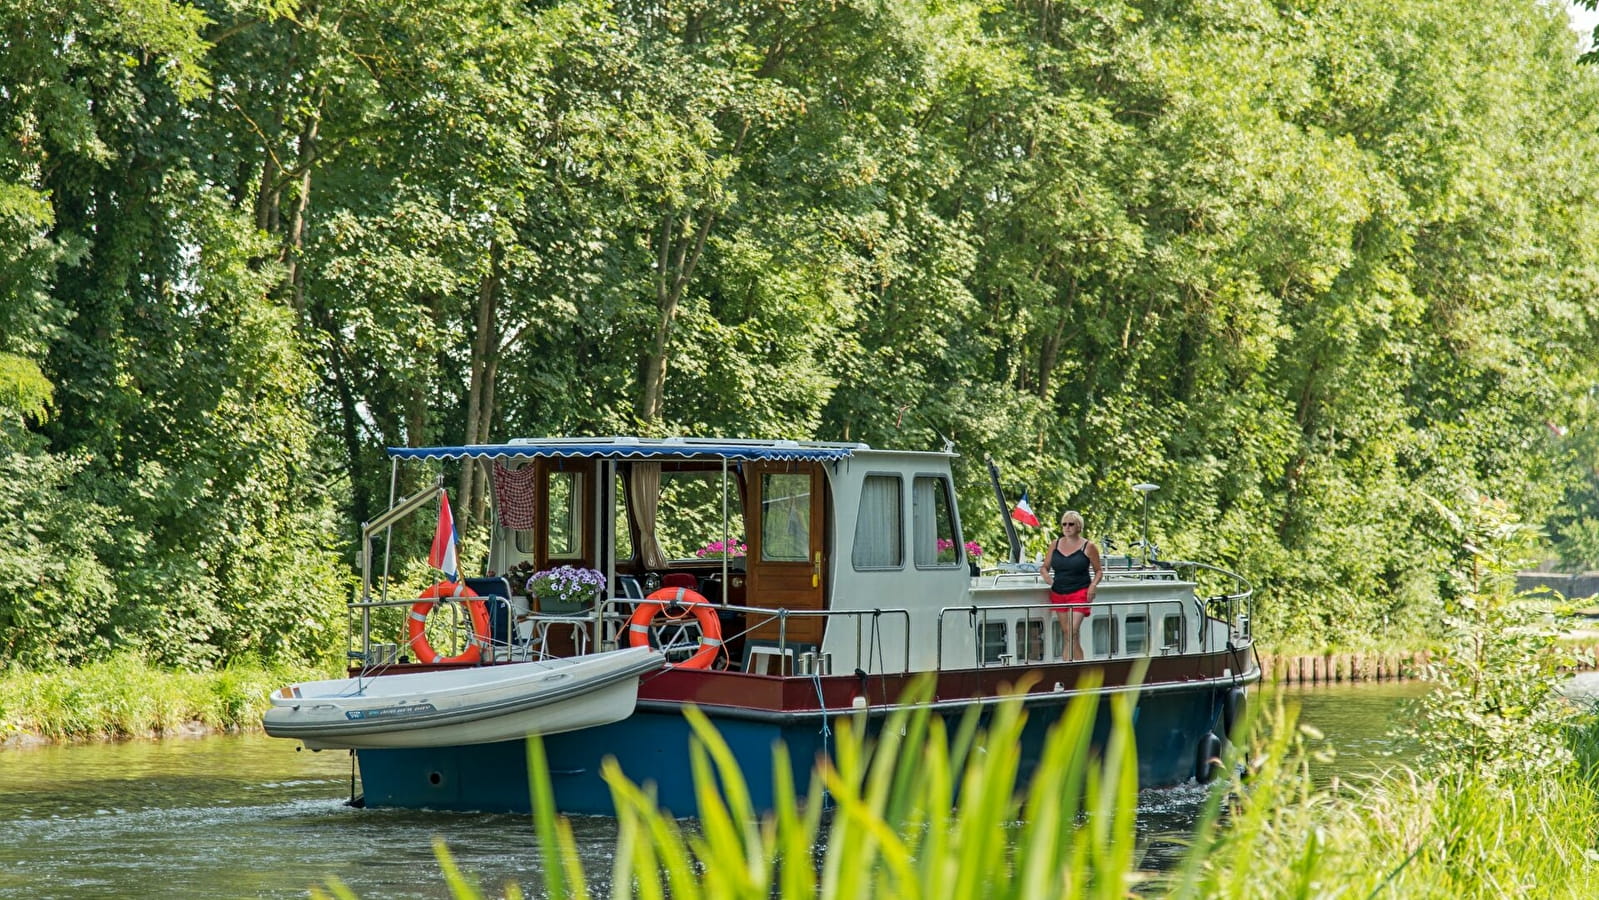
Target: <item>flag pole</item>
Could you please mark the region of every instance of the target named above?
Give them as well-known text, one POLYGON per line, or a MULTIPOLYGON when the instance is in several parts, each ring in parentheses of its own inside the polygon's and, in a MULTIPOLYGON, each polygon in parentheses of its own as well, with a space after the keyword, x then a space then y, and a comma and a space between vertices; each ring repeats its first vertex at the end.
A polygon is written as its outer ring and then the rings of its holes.
POLYGON ((1140 483, 1133 486, 1133 490, 1142 495, 1143 509, 1143 530, 1141 543, 1144 557, 1143 566, 1147 567, 1150 563, 1152 556, 1149 540, 1149 497, 1151 493, 1159 489, 1158 485, 1151 483, 1140 483))
POLYGON ((989 454, 985 454, 985 462, 988 468, 992 484, 1001 514, 1001 520, 1005 530, 1010 552, 1010 563, 1022 563, 1022 546, 1013 524, 1009 505, 1005 499, 999 478, 997 467, 989 454))

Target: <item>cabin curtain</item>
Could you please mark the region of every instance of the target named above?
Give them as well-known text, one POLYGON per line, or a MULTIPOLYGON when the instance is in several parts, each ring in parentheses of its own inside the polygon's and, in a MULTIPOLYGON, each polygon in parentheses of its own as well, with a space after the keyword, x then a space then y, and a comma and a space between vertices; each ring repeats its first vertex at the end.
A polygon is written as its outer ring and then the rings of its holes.
POLYGON ((665 561, 656 537, 656 519, 659 502, 661 467, 659 462, 634 462, 628 484, 631 505, 640 531, 638 550, 646 569, 665 569, 665 561))
POLYGON ((511 469, 496 460, 493 464, 492 477, 496 515, 500 526, 518 530, 534 530, 537 526, 535 499, 537 467, 530 463, 511 469))
POLYGON ((897 568, 903 565, 901 510, 901 483, 898 477, 882 475, 869 475, 864 480, 857 519, 852 563, 855 567, 863 569, 886 568, 897 568))

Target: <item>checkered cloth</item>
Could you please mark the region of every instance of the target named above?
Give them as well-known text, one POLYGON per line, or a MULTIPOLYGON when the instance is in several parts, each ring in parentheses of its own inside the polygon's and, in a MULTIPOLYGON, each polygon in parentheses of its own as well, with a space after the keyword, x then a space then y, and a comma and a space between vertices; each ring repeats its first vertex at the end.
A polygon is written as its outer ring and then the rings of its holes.
POLYGON ((514 470, 506 468, 497 460, 493 465, 493 484, 498 522, 504 527, 521 530, 534 530, 536 523, 535 492, 536 467, 528 464, 514 470))

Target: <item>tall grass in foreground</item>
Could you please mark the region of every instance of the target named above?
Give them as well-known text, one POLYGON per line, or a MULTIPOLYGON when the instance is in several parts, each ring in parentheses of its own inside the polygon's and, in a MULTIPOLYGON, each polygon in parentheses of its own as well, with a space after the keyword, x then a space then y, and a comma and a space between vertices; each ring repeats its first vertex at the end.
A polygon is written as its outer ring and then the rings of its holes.
MULTIPOLYGON (((1026 713, 1014 699, 1001 707, 984 730, 968 717, 952 735, 927 711, 898 711, 871 741, 851 723, 840 723, 836 766, 822 768, 808 797, 780 796, 774 812, 758 817, 727 746, 702 714, 690 711, 696 734, 691 761, 699 790, 700 816, 692 830, 659 811, 648 794, 610 765, 604 773, 617 802, 619 838, 610 877, 610 897, 648 900, 708 898, 1114 898, 1132 896, 1191 898, 1374 897, 1410 898, 1591 897, 1599 890, 1599 796, 1594 775, 1599 756, 1599 733, 1591 719, 1566 734, 1573 762, 1514 774, 1450 770, 1434 780, 1402 768, 1359 784, 1317 788, 1311 776, 1319 733, 1297 726, 1295 710, 1276 703, 1266 710, 1250 749, 1250 776, 1217 785, 1181 865, 1165 874, 1141 871, 1142 846, 1134 828, 1137 798, 1129 697, 1114 701, 1112 738, 1101 754, 1090 751, 1094 698, 1076 699, 1048 736, 1042 763, 1025 789, 1018 790, 1019 735, 1026 713), (835 808, 821 814, 823 785, 835 808)), ((543 862, 543 894, 553 898, 591 897, 569 823, 554 812, 542 745, 530 740, 536 825, 543 862)), ((482 896, 440 843, 435 847, 455 898, 482 896)), ((790 783, 786 753, 773 758, 779 784, 790 783)), ((333 897, 355 897, 344 885, 331 882, 333 897)), ((520 899, 522 888, 507 884, 503 896, 520 899)))
POLYGON ((114 738, 167 733, 194 725, 218 729, 257 728, 269 694, 285 683, 306 678, 313 673, 242 665, 200 673, 153 668, 132 654, 122 654, 104 662, 58 670, 0 672, 0 741, 21 732, 55 740, 114 738))
MULTIPOLYGON (((617 801, 619 836, 612 896, 688 900, 693 898, 842 897, 1120 897, 1127 892, 1134 861, 1137 766, 1131 739, 1132 697, 1113 699, 1114 734, 1100 758, 1090 758, 1090 740, 1097 697, 1076 697, 1047 739, 1037 772, 1024 792, 1017 789, 1024 710, 1015 699, 1001 706, 981 737, 975 715, 966 716, 953 736, 925 709, 901 709, 889 717, 874 741, 867 742, 854 722, 841 722, 834 765, 821 765, 808 798, 779 793, 773 813, 762 820, 750 802, 737 762, 707 719, 696 711, 689 713, 697 738, 690 756, 699 799, 698 832, 688 833, 658 812, 651 798, 610 764, 603 773, 617 801), (823 824, 821 795, 824 785, 834 808, 823 824), (1088 814, 1079 828, 1079 810, 1088 814)), ((580 871, 573 867, 570 836, 554 817, 540 744, 531 741, 536 818, 546 855, 546 880, 551 896, 587 896, 580 871)), ((791 784, 786 754, 775 754, 777 785, 791 784)), ((908 705, 929 699, 929 682, 913 687, 908 705)))
POLYGON ((1441 527, 1457 535, 1459 551, 1444 571, 1451 583, 1436 662, 1424 674, 1434 688, 1417 703, 1407 729, 1420 745, 1420 770, 1398 769, 1351 790, 1312 791, 1292 713, 1279 713, 1272 734, 1218 841, 1207 824, 1172 893, 1197 897, 1591 898, 1599 895, 1599 732, 1592 714, 1564 700, 1559 691, 1576 659, 1560 642, 1560 624, 1547 600, 1514 592, 1514 574, 1536 547, 1536 532, 1516 520, 1507 505, 1469 489, 1447 500, 1428 497, 1441 527))
POLYGON ((1158 894, 1175 897, 1234 898, 1329 897, 1373 898, 1574 898, 1599 896, 1599 751, 1599 731, 1590 714, 1563 735, 1576 757, 1570 763, 1527 767, 1513 773, 1485 768, 1445 766, 1419 771, 1400 766, 1350 785, 1313 788, 1311 740, 1321 736, 1312 729, 1295 727, 1296 710, 1279 705, 1267 715, 1249 779, 1233 785, 1225 829, 1213 817, 1202 823, 1188 856, 1158 894))

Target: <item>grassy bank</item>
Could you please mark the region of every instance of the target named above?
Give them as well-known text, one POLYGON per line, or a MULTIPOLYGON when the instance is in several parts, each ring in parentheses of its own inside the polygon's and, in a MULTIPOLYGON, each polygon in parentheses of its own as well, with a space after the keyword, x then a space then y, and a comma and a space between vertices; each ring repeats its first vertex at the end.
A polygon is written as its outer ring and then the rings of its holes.
POLYGON ((1232 784, 1233 805, 1225 828, 1202 827, 1185 866, 1155 893, 1161 896, 1251 898, 1309 897, 1398 898, 1590 898, 1599 882, 1599 728, 1590 714, 1571 722, 1561 736, 1565 752, 1539 766, 1523 760, 1444 760, 1433 754, 1418 770, 1402 767, 1357 783, 1314 788, 1314 756, 1291 708, 1270 716, 1269 739, 1258 745, 1249 779, 1232 784))
POLYGON ((312 672, 239 665, 216 671, 190 672, 152 668, 133 655, 125 655, 86 667, 35 672, 11 671, 0 673, 0 742, 112 739, 169 734, 195 728, 226 730, 257 727, 269 693, 283 684, 313 676, 312 672))

